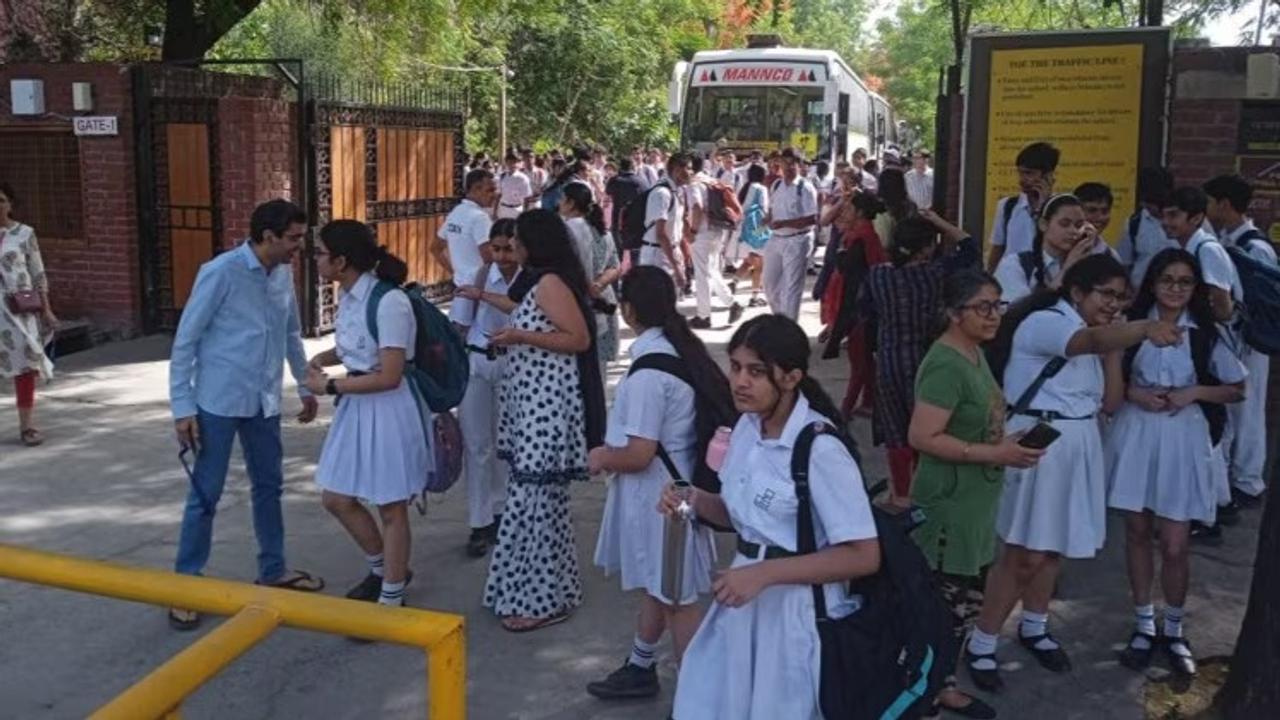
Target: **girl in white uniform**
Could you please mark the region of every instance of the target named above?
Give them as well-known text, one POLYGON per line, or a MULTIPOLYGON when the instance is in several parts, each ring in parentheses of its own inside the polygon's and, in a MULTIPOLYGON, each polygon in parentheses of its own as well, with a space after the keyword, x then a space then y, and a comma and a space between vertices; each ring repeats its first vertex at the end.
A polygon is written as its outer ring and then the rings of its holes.
POLYGON ((1216 500, 1212 463, 1215 440, 1206 412, 1221 414, 1215 424, 1226 422, 1225 404, 1242 400, 1246 370, 1225 341, 1220 340, 1196 258, 1183 249, 1167 249, 1154 256, 1129 317, 1175 322, 1186 331, 1180 344, 1160 349, 1145 341, 1129 359, 1127 400, 1111 427, 1106 446, 1110 507, 1124 511, 1129 575, 1137 626, 1119 660, 1134 670, 1145 670, 1157 642, 1151 591, 1154 578, 1153 531, 1157 526, 1162 560, 1161 583, 1166 604, 1163 633, 1170 664, 1177 673, 1194 674, 1197 668, 1182 627, 1183 608, 1189 584, 1189 521, 1213 522, 1216 500), (1211 376, 1198 378, 1197 365, 1211 376), (1205 354, 1197 363, 1196 352, 1205 354))
MULTIPOLYGON (((797 501, 790 470, 792 448, 802 428, 815 422, 842 426, 837 408, 806 369, 811 350, 804 331, 793 321, 779 315, 762 315, 743 324, 730 340, 730 380, 735 405, 743 414, 733 432, 721 470, 722 495, 693 491, 693 507, 698 516, 716 524, 732 525, 739 535, 738 551, 731 568, 719 574, 712 585, 715 600, 683 659, 673 714, 676 720, 804 720, 819 719, 820 647, 811 585, 823 583, 829 617, 845 617, 859 610, 862 597, 848 593, 848 581, 876 573, 881 559, 874 523, 858 466, 840 440, 820 435, 813 444, 809 470, 817 552, 794 557, 797 548, 797 501)), ((669 486, 662 499, 664 512, 673 512, 680 499, 669 486)))
POLYGON ((1031 250, 1024 253, 1008 254, 1001 259, 994 274, 1002 289, 1002 300, 1011 303, 1018 301, 1042 287, 1054 291, 1060 288, 1063 275, 1071 266, 1089 255, 1108 251, 1109 247, 1100 237, 1096 229, 1087 222, 1081 201, 1072 194, 1060 194, 1050 199, 1045 205, 1038 220, 1031 250))
POLYGON ((1120 351, 1146 339, 1160 347, 1176 343, 1181 333, 1172 323, 1150 320, 1114 324, 1129 289, 1124 267, 1108 253, 1083 258, 1064 273, 1060 292, 1042 290, 1017 304, 1005 318, 991 350, 1000 367, 999 358, 1009 358, 1003 372, 1005 399, 1012 407, 1006 423, 1006 434, 1022 434, 1044 421, 1060 433, 1035 468, 1007 469, 995 527, 1004 544, 1000 558, 988 574, 982 610, 966 649, 966 663, 976 685, 992 692, 1002 687, 995 654, 998 632, 1020 598, 1024 607, 1019 633, 1020 641, 1046 669, 1060 673, 1071 669, 1069 658, 1047 629, 1048 606, 1063 557, 1090 558, 1104 545, 1106 516, 1105 471, 1097 413, 1118 411, 1124 395, 1120 351), (1050 377, 1044 371, 1057 358, 1062 368, 1050 377))
POLYGON ((350 598, 401 606, 407 581, 410 540, 407 501, 423 489, 429 468, 429 450, 424 430, 432 421, 429 410, 418 405, 403 375, 406 363, 414 358, 416 323, 408 297, 399 287, 407 276, 407 265, 378 246, 370 228, 356 220, 337 220, 322 228, 315 254, 317 271, 324 280, 338 282, 341 289, 335 336, 336 347, 312 358, 306 386, 314 393, 341 396, 321 454, 316 479, 323 490, 322 505, 337 518, 367 556, 369 574, 346 594, 350 598), (376 309, 377 341, 368 325, 368 303, 381 295, 376 309), (326 377, 323 368, 340 364, 346 367, 347 377, 336 379, 326 377), (377 505, 382 531, 360 501, 377 505))
MULTIPOLYGON (((693 387, 670 373, 655 369, 636 369, 618 384, 604 445, 589 452, 589 470, 616 473, 610 483, 594 560, 607 574, 621 573, 622 590, 644 590, 632 653, 623 667, 602 681, 590 684, 587 692, 604 699, 647 697, 659 692, 654 654, 665 629, 670 628, 677 665, 703 615, 697 597, 710 591, 715 556, 711 530, 695 523, 685 548, 683 597, 668 597, 662 592, 664 519, 655 510, 666 484, 673 480, 657 451, 661 446, 683 480, 691 479, 696 460, 695 395, 693 387)), ((727 379, 676 308, 676 292, 671 276, 653 265, 635 267, 624 277, 620 307, 624 319, 638 334, 629 351, 633 362, 656 352, 678 358, 693 383, 703 392, 715 392, 727 407, 731 397, 727 379)))

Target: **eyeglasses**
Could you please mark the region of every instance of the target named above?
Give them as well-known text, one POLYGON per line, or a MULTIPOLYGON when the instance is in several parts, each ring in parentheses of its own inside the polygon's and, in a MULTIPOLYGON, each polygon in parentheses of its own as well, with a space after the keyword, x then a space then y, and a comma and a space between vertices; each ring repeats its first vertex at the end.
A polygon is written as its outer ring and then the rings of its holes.
POLYGON ((1196 284, 1195 279, 1187 277, 1175 278, 1162 277, 1156 282, 1162 289, 1169 290, 1190 290, 1194 288, 1196 284))
POLYGON ((988 318, 1004 314, 1009 307, 1009 303, 1004 301, 981 301, 958 306, 958 309, 972 311, 980 316, 988 318))
POLYGON ((1118 304, 1122 304, 1128 300, 1128 293, 1123 291, 1119 291, 1109 288, 1094 288, 1093 292, 1099 294, 1105 301, 1118 304))

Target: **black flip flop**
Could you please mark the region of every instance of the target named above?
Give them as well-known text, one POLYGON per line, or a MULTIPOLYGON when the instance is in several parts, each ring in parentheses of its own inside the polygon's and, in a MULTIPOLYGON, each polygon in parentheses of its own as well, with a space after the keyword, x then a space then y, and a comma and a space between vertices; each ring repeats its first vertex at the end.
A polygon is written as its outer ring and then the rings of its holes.
POLYGON ((323 579, 301 570, 293 570, 285 574, 281 580, 269 583, 255 582, 255 584, 282 589, 294 590, 301 592, 320 592, 326 587, 323 579))

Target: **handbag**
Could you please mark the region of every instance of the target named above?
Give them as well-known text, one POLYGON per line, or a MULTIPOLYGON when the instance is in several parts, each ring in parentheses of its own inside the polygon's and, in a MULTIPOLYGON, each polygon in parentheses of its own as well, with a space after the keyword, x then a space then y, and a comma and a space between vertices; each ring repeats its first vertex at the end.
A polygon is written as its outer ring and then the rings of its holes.
POLYGON ((10 293, 6 295, 6 302, 11 312, 16 315, 24 315, 39 314, 44 311, 44 303, 41 294, 34 290, 23 290, 10 293))

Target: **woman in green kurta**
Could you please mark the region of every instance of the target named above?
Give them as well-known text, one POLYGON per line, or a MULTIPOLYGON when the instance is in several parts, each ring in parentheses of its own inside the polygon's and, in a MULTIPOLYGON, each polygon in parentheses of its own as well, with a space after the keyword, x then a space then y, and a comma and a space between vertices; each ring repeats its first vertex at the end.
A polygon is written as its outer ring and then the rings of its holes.
MULTIPOLYGON (((915 404, 908 434, 909 442, 920 454, 912 486, 912 500, 924 510, 926 520, 912 535, 936 573, 943 594, 952 611, 957 637, 962 639, 973 623, 982 604, 982 575, 995 556, 995 515, 1004 479, 1003 466, 1030 467, 1043 452, 1018 446, 1016 437, 1004 437, 1004 398, 979 346, 995 337, 1004 307, 998 282, 987 273, 969 269, 946 277, 941 293, 946 329, 925 355, 915 378, 915 404)), ((957 690, 950 677, 938 700, 942 707, 967 717, 994 718, 996 712, 984 703, 957 690)))

